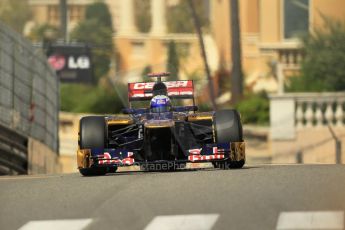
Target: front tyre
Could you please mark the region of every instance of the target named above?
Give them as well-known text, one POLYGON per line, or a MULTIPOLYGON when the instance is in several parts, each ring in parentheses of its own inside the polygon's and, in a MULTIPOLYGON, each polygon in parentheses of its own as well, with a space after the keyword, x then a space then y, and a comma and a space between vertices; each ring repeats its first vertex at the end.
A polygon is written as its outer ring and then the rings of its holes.
POLYGON ((229 163, 229 168, 232 169, 239 169, 243 167, 245 163, 245 160, 243 159, 238 161, 233 161, 229 163))
POLYGON ((240 119, 240 114, 235 110, 219 110, 221 111, 217 111, 214 115, 214 122, 215 130, 216 142, 219 143, 239 142, 243 141, 243 136, 242 125, 240 119))
POLYGON ((105 148, 106 144, 107 134, 107 128, 105 118, 101 116, 87 116, 80 119, 79 136, 80 140, 79 141, 80 149, 104 148, 105 148))
MULTIPOLYGON (((215 137, 216 143, 226 143, 239 142, 243 142, 243 131, 239 112, 235 110, 219 110, 214 115, 214 119, 215 137)), ((229 161, 231 160, 225 161, 213 162, 213 166, 216 168, 225 169, 235 169, 242 168, 245 163, 244 159, 236 161, 229 161)))
POLYGON ((107 168, 82 168, 80 169, 79 170, 80 174, 82 174, 84 176, 98 176, 105 175, 107 172, 107 168))
POLYGON ((95 168, 97 167, 89 168, 80 168, 79 171, 83 176, 100 176, 104 175, 108 173, 115 173, 117 170, 117 166, 113 166, 111 167, 107 167, 95 168))

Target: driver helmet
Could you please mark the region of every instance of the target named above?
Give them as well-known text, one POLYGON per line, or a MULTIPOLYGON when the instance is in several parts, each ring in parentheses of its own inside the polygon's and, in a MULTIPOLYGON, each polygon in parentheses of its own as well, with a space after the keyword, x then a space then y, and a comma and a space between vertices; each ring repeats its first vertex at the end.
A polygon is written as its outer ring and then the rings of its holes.
POLYGON ((156 113, 169 112, 171 109, 171 103, 170 98, 164 95, 158 95, 153 97, 150 103, 150 106, 151 112, 156 113))

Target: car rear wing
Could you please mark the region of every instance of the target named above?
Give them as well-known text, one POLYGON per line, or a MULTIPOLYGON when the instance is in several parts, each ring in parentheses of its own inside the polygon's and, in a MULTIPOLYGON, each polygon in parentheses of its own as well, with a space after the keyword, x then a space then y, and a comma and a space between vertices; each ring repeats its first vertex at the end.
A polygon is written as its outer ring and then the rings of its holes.
MULTIPOLYGON (((177 81, 166 81, 162 82, 167 86, 168 94, 169 98, 181 99, 193 99, 193 105, 194 103, 194 88, 193 81, 191 80, 181 80, 177 81)), ((151 100, 153 96, 153 92, 152 91, 153 87, 156 82, 139 82, 135 83, 128 83, 128 98, 129 102, 138 101, 144 101, 151 100)))

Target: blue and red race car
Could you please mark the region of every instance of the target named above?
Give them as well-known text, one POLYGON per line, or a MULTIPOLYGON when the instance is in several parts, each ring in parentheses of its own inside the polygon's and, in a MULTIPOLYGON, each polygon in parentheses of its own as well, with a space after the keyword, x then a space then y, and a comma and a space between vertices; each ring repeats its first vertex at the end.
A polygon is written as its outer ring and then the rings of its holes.
POLYGON ((161 81, 162 77, 166 77, 170 73, 155 73, 148 76, 156 78, 155 82, 128 83, 128 93, 129 107, 123 110, 124 115, 104 116, 88 116, 81 118, 79 126, 79 133, 77 157, 78 168, 81 174, 85 176, 102 175, 115 172, 118 167, 134 165, 139 165, 143 169, 148 171, 167 170, 175 170, 183 167, 189 162, 212 162, 215 167, 224 169, 233 168, 242 168, 245 162, 245 144, 243 140, 242 126, 239 113, 235 110, 224 110, 208 112, 197 112, 198 108, 195 104, 193 80, 161 81), (188 106, 175 106, 171 101, 175 99, 189 99, 193 102, 188 106), (133 103, 140 101, 150 101, 148 108, 134 108, 133 103))

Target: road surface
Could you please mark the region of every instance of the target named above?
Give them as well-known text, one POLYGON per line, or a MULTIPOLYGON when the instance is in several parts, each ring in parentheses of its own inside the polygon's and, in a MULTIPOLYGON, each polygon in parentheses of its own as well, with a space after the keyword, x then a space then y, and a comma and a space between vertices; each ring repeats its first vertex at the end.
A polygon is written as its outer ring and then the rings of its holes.
POLYGON ((172 227, 167 229, 299 229, 344 229, 345 193, 345 166, 341 165, 260 165, 246 167, 239 170, 227 170, 209 169, 193 171, 163 172, 124 172, 97 177, 83 177, 77 174, 0 177, 0 229, 141 229, 163 229, 167 226, 172 227))

